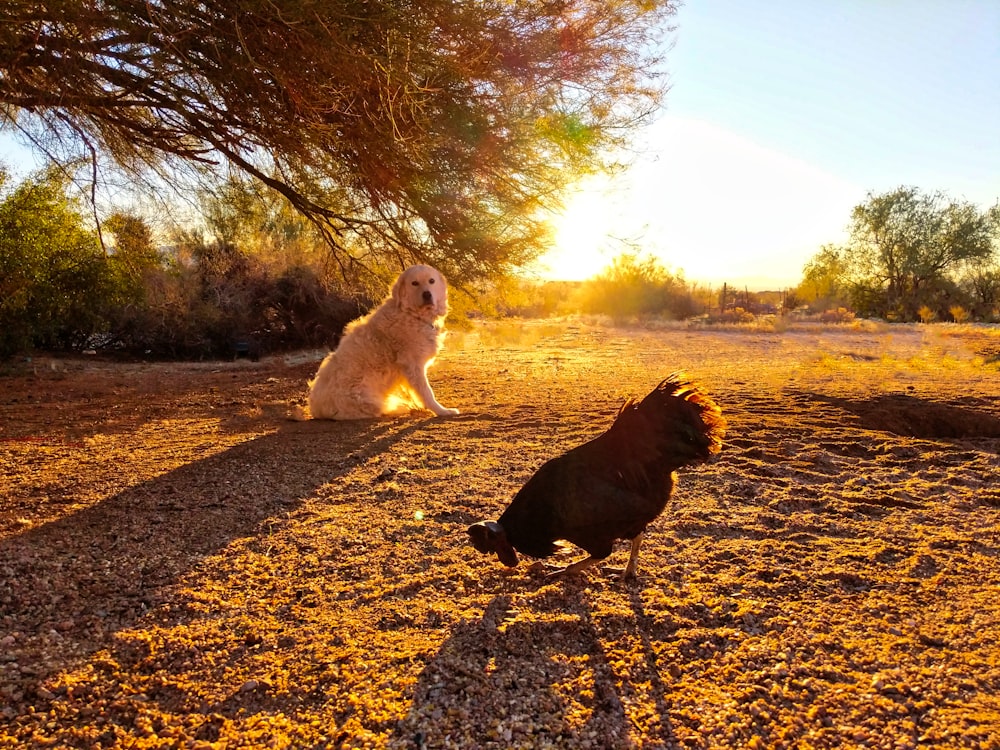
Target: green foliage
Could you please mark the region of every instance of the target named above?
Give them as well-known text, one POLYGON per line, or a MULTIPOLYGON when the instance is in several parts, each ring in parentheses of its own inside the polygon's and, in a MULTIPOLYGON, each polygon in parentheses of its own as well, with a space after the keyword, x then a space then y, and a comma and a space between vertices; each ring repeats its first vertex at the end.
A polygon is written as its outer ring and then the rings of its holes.
POLYGON ((973 259, 965 263, 959 278, 959 285, 966 299, 969 311, 973 317, 993 322, 1000 321, 1000 246, 1000 209, 994 208, 989 214, 998 228, 995 237, 993 253, 986 257, 973 259))
POLYGON ((1000 268, 997 261, 997 247, 1000 236, 1000 206, 982 212, 972 204, 950 200, 940 193, 925 194, 910 186, 879 195, 869 194, 867 200, 853 209, 850 240, 844 247, 824 246, 808 263, 795 295, 819 311, 849 305, 859 314, 893 321, 944 320, 955 317, 951 310, 958 307, 971 317, 993 320, 1000 305, 1000 268))
POLYGON ((102 326, 102 314, 105 301, 117 295, 116 274, 101 250, 95 234, 85 228, 81 215, 67 194, 67 177, 56 169, 33 175, 1 198, 0 203, 0 358, 34 348, 61 349, 79 346, 102 326))
POLYGON ((843 249, 828 244, 821 247, 820 251, 805 265, 803 272, 803 278, 795 292, 795 301, 809 306, 814 312, 841 307, 847 302, 847 293, 844 287, 846 270, 846 263, 843 249))
POLYGON ((845 251, 848 282, 856 309, 864 313, 899 320, 925 319, 928 310, 941 318, 960 293, 953 278, 963 265, 987 259, 993 252, 997 226, 990 212, 981 212, 972 204, 947 200, 942 194, 924 194, 912 187, 903 187, 881 195, 869 194, 867 201, 855 208, 852 215, 851 240, 845 251))
MULTIPOLYGON (((31 350, 77 350, 87 347, 161 357, 232 356, 239 345, 254 353, 306 345, 333 345, 345 324, 362 312, 368 300, 341 292, 319 266, 300 262, 307 251, 295 248, 295 237, 285 234, 282 254, 268 247, 286 227, 271 221, 270 231, 248 232, 246 216, 234 224, 250 252, 229 241, 205 241, 199 233, 180 234, 169 257, 156 248, 152 232, 142 218, 124 213, 112 214, 102 225, 110 244, 106 255, 69 196, 67 177, 60 171, 48 171, 32 177, 0 196, 0 359, 31 350)), ((0 171, 0 185, 6 184, 6 175, 0 171)))

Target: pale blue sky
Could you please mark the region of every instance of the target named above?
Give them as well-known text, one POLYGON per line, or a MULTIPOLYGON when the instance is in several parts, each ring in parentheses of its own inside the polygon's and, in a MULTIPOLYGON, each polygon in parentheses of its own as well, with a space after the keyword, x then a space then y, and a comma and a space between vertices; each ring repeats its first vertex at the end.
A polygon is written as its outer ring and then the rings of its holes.
POLYGON ((824 243, 843 241, 851 209, 871 191, 882 192, 904 184, 989 206, 1000 200, 1000 0, 773 0, 764 4, 727 0, 689 0, 678 12, 674 47, 667 58, 672 84, 663 115, 644 133, 644 151, 629 174, 608 185, 601 181, 587 185, 569 206, 547 276, 581 278, 598 271, 623 247, 609 236, 627 239, 662 258, 668 268, 684 271, 689 280, 717 284, 726 281, 762 289, 795 285, 805 263, 824 243))

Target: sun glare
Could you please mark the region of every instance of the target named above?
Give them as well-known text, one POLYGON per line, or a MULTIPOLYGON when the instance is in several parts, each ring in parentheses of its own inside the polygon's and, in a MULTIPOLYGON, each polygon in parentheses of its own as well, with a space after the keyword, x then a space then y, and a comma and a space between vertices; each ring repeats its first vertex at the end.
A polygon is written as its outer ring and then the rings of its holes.
POLYGON ((563 212, 550 220, 553 230, 553 248, 540 259, 538 273, 545 278, 566 281, 578 281, 593 277, 610 264, 614 256, 621 252, 621 248, 616 248, 613 236, 614 222, 606 210, 606 196, 595 186, 588 185, 575 191, 566 202, 563 212))
POLYGON ((746 283, 762 290, 786 287, 798 283, 804 263, 825 243, 840 241, 852 207, 863 191, 820 170, 708 124, 667 117, 650 128, 640 154, 628 171, 614 177, 594 177, 580 183, 566 200, 564 212, 553 218, 554 248, 540 259, 537 270, 545 279, 578 280, 593 277, 624 251, 653 255, 671 272, 682 273, 688 281, 711 284, 746 283))

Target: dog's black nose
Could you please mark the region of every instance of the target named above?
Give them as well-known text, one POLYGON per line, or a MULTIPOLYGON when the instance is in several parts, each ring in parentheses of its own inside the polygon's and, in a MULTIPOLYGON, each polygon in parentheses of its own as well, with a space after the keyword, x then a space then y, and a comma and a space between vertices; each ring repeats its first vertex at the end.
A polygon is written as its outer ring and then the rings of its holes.
POLYGON ((422 294, 424 302, 429 303, 433 301, 433 295, 429 290, 425 290, 422 294))

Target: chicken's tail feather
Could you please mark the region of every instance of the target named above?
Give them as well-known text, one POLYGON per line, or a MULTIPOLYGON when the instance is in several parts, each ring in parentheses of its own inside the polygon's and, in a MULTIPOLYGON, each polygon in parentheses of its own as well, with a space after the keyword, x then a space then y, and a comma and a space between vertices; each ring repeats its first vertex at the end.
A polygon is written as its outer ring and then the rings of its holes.
POLYGON ((629 399, 621 408, 609 433, 639 449, 640 454, 652 449, 665 458, 679 459, 679 465, 698 460, 704 460, 720 451, 726 427, 726 421, 719 406, 692 380, 681 370, 668 376, 652 391, 640 401, 629 399))

